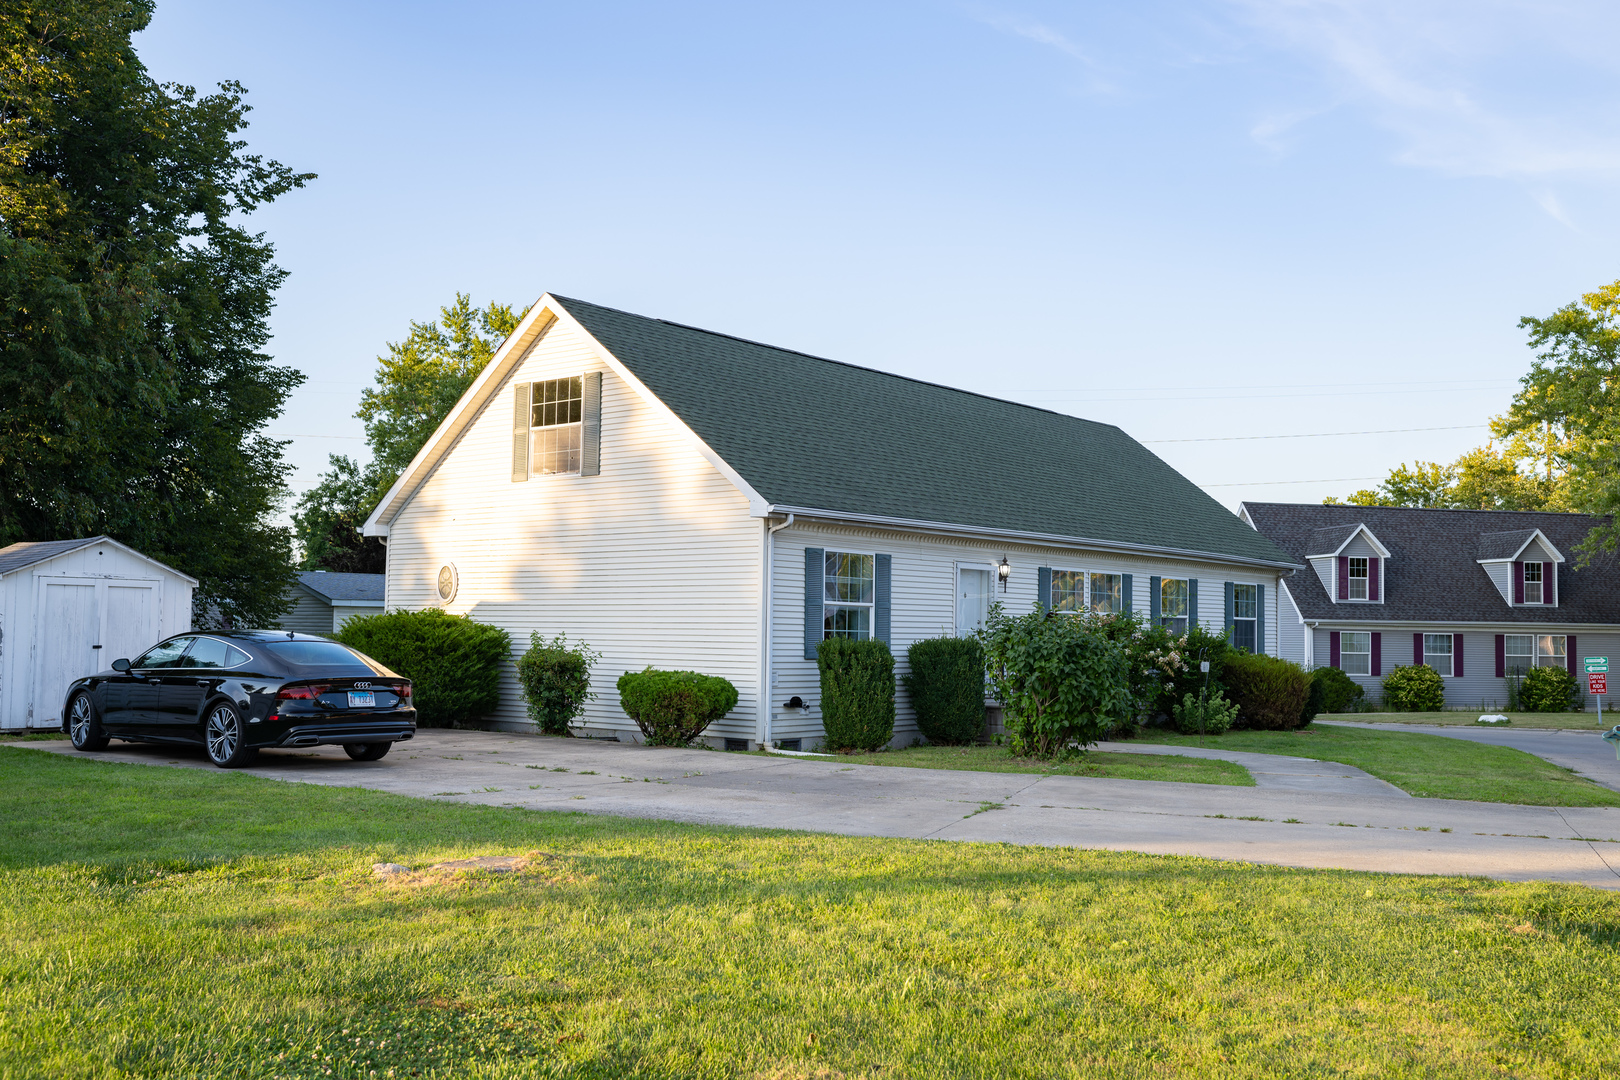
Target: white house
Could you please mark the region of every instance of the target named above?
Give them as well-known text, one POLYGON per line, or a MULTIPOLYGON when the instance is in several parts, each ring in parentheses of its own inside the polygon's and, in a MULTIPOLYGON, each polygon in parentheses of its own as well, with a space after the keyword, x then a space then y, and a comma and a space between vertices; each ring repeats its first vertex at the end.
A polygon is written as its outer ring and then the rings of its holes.
MULTIPOLYGON (((631 732, 613 688, 619 674, 649 665, 722 675, 738 686, 740 704, 706 735, 731 747, 815 741, 821 734, 815 643, 832 634, 887 639, 903 667, 907 645, 976 627, 993 598, 1024 611, 1039 597, 1060 608, 1129 609, 1182 625, 1191 618, 1275 653, 1279 576, 1302 566, 1116 427, 547 294, 538 301, 380 503, 364 530, 387 541, 386 607, 440 606, 507 629, 520 648, 533 632, 582 640, 603 653, 584 725, 592 735, 631 732)), ((518 687, 509 675, 496 725, 515 730, 528 724, 518 687)), ((896 743, 910 743, 917 730, 902 690, 896 743)))
POLYGON ((299 571, 288 593, 295 606, 278 621, 280 629, 305 633, 324 634, 336 632, 351 618, 379 614, 384 610, 384 575, 319 571, 299 571))
POLYGON ((110 667, 113 659, 135 657, 162 638, 189 629, 192 621, 192 593, 197 581, 106 536, 79 539, 16 543, 0 549, 0 729, 56 728, 60 723, 64 694, 72 680, 110 667))

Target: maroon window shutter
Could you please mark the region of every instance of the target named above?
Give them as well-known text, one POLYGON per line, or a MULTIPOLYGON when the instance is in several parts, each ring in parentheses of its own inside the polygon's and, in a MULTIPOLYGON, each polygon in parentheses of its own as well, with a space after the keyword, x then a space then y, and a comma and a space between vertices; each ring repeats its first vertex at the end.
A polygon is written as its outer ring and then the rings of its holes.
POLYGON ((1505 650, 1505 635, 1497 634, 1495 638, 1495 655, 1496 677, 1501 678, 1506 677, 1505 650))
POLYGON ((1370 674, 1376 677, 1382 675, 1381 664, 1381 632, 1372 632, 1370 636, 1371 640, 1370 674))
POLYGON ((1338 566, 1337 575, 1337 599, 1346 601, 1349 597, 1348 580, 1348 570, 1349 556, 1340 556, 1337 561, 1338 566))
POLYGON ((1453 676, 1461 678, 1464 674, 1464 636, 1460 634, 1454 634, 1452 643, 1453 647, 1453 676))
POLYGON ((1341 633, 1333 630, 1330 634, 1330 666, 1334 668, 1341 668, 1341 633))
POLYGON ((1381 559, 1376 557, 1369 557, 1369 578, 1368 591, 1369 601, 1376 602, 1381 601, 1381 583, 1380 579, 1381 559))
POLYGON ((1519 605, 1524 604, 1524 584, 1523 563, 1516 561, 1512 565, 1513 589, 1513 603, 1519 605))
POLYGON ((1550 605, 1556 605, 1556 578, 1557 564, 1553 562, 1544 562, 1543 567, 1543 583, 1544 603, 1550 605))
POLYGON ((1414 666, 1420 666, 1424 663, 1423 644, 1423 633, 1414 633, 1413 637, 1414 657, 1414 666))
POLYGON ((1577 639, 1575 635, 1568 635, 1566 639, 1566 663, 1567 669, 1572 676, 1577 674, 1577 639))

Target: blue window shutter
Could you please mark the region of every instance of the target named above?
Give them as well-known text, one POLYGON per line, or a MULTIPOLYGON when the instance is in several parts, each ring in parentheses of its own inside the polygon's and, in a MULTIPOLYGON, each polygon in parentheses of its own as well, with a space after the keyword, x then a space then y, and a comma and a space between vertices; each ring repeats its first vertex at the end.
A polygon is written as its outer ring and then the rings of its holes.
POLYGON ((1256 613, 1256 653, 1267 654, 1265 617, 1266 605, 1266 590, 1263 584, 1256 585, 1257 591, 1256 598, 1257 602, 1256 613))
POLYGON ((1198 578, 1188 578, 1188 626, 1189 630, 1198 623, 1198 578))
POLYGON ((1051 567, 1041 566, 1037 570, 1038 593, 1037 591, 1038 601, 1042 607, 1050 608, 1052 604, 1052 571, 1051 567))
POLYGON ((1133 608, 1133 574, 1122 574, 1122 608, 1124 612, 1131 612, 1133 608))
POLYGON ((813 660, 817 658, 817 648, 825 633, 823 606, 825 562, 824 549, 809 548, 805 549, 804 635, 804 659, 813 660))
POLYGON ((1234 625, 1234 583, 1229 581, 1224 583, 1224 629, 1230 634, 1234 625))
POLYGON ((874 556, 874 637, 886 643, 891 643, 891 593, 892 555, 879 553, 874 556))
POLYGON ((581 476, 595 476, 600 474, 601 401, 602 372, 592 372, 584 375, 582 381, 581 476))
POLYGON ((1158 576, 1150 576, 1149 583, 1150 592, 1149 599, 1149 616, 1151 625, 1158 625, 1161 618, 1162 592, 1162 579, 1158 576))

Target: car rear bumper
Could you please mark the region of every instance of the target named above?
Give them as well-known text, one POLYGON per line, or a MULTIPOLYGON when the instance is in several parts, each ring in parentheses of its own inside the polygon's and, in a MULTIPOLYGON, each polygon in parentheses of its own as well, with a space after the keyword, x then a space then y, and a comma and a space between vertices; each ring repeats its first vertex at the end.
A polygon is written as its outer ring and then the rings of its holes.
POLYGON ((396 721, 352 722, 341 724, 304 725, 291 728, 277 741, 267 745, 278 747, 306 747, 320 745, 407 741, 415 736, 415 724, 396 721))

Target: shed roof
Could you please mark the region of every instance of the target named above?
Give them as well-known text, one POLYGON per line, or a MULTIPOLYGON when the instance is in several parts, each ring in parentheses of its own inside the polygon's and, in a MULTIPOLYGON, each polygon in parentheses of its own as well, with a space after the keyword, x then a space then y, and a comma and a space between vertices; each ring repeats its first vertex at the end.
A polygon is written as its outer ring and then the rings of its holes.
POLYGON ((298 583, 328 602, 337 601, 362 601, 383 604, 385 596, 384 589, 385 575, 318 571, 300 571, 297 575, 298 583))
POLYGON ((17 542, 0 549, 0 575, 12 573, 80 549, 103 543, 110 544, 153 565, 182 578, 193 585, 198 584, 195 579, 106 535, 50 541, 29 541, 17 542))

